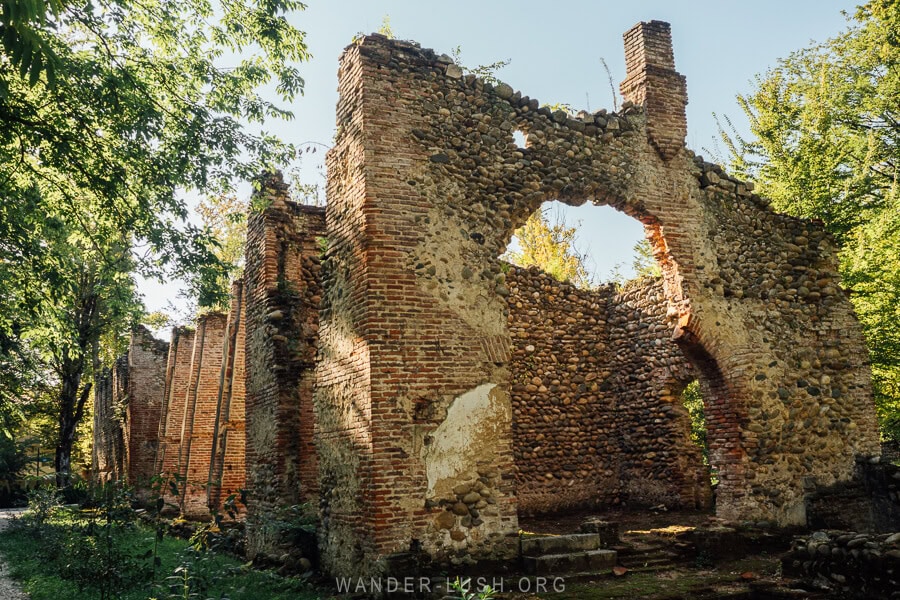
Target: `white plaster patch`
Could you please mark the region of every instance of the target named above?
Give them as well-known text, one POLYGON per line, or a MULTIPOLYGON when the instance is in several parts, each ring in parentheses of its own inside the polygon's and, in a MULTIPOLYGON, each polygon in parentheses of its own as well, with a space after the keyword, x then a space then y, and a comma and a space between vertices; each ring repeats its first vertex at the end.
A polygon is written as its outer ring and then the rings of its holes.
POLYGON ((431 436, 433 441, 422 450, 428 484, 427 497, 445 497, 459 483, 460 477, 475 473, 479 461, 493 461, 498 451, 499 439, 511 423, 511 409, 508 396, 495 383, 485 383, 455 398, 449 406, 446 418, 431 436))

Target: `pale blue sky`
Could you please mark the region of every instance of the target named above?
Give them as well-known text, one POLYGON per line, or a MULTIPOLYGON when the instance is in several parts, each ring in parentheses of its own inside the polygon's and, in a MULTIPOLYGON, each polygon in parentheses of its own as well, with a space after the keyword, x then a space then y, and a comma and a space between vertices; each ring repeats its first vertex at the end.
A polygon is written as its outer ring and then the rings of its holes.
MULTIPOLYGON (((857 3, 833 0, 681 1, 633 0, 629 2, 560 1, 556 2, 467 0, 448 2, 415 1, 309 0, 307 9, 292 16, 291 21, 306 33, 312 60, 299 66, 306 83, 305 94, 293 104, 294 121, 273 123, 266 128, 297 144, 312 141, 330 144, 334 133, 338 56, 356 33, 378 30, 386 14, 396 37, 413 40, 442 54, 460 45, 464 64, 472 66, 509 58, 512 62, 496 75, 522 93, 546 103, 568 102, 575 110, 613 108, 612 92, 599 58, 607 62, 617 91, 624 74, 622 34, 638 21, 655 19, 671 22, 677 70, 688 78, 688 147, 699 153, 712 146, 717 133, 713 113, 729 116, 742 132, 747 127, 734 95, 751 90, 752 77, 774 66, 777 59, 814 41, 823 41, 847 28, 842 10, 852 12, 857 3)), ((617 263, 630 263, 632 245, 643 236, 640 224, 607 208, 582 207, 568 218, 581 221, 582 246, 589 248, 595 273, 603 279, 617 263)), ((143 284, 149 309, 163 308, 177 290, 175 283, 164 286, 143 284)), ((308 180, 322 177, 315 160, 306 159, 302 172, 308 180)))

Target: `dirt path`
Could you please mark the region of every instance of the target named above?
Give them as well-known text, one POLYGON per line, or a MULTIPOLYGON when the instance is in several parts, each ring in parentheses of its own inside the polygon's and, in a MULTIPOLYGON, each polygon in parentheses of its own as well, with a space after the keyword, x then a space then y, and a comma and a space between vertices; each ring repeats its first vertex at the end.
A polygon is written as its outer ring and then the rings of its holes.
MULTIPOLYGON (((28 596, 20 590, 18 584, 11 580, 8 576, 8 568, 1 556, 0 559, 0 597, 4 600, 28 600, 28 596)), ((10 519, 22 513, 24 509, 0 509, 0 530, 3 530, 8 524, 10 519)))

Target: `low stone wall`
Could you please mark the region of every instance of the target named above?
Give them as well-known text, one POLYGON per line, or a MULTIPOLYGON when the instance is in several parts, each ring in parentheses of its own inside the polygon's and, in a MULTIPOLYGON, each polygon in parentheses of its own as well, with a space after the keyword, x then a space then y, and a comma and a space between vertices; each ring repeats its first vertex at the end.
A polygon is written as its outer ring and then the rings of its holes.
POLYGON ((536 269, 511 268, 507 276, 509 329, 512 341, 512 356, 509 367, 512 374, 513 442, 517 474, 519 513, 530 514, 629 502, 682 507, 708 506, 711 496, 708 471, 703 465, 699 449, 691 442, 689 417, 681 402, 680 390, 695 377, 691 366, 671 338, 672 324, 667 322, 665 301, 659 281, 645 281, 620 291, 611 285, 584 291, 536 269))
POLYGON ((869 600, 895 598, 900 585, 900 533, 886 534, 864 534, 836 531, 818 531, 809 536, 796 538, 791 550, 782 560, 785 574, 809 579, 819 587, 831 588, 841 598, 862 598, 869 600))
POLYGON ((850 481, 817 490, 808 497, 806 509, 809 527, 822 529, 840 529, 854 531, 891 532, 900 531, 900 466, 886 462, 882 459, 857 459, 855 477, 850 481))

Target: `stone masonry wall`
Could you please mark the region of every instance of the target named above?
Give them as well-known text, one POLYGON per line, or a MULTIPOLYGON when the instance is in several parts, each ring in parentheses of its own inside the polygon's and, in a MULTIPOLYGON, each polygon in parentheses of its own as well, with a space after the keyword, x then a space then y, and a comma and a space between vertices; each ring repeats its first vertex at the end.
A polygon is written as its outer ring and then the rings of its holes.
POLYGON ((613 359, 610 378, 606 382, 616 399, 615 428, 618 433, 619 479, 622 489, 622 499, 627 502, 683 508, 709 508, 712 500, 709 469, 702 464, 702 452, 690 439, 690 418, 680 395, 688 383, 700 376, 679 347, 672 340, 673 320, 669 313, 662 282, 657 280, 632 282, 609 298, 610 343, 613 359))
POLYGON ((247 519, 247 549, 250 556, 272 552, 278 543, 278 531, 270 525, 280 508, 306 501, 315 502, 318 488, 317 454, 313 441, 316 425, 312 400, 315 381, 314 370, 318 332, 318 309, 321 296, 320 273, 321 237, 324 233, 324 209, 298 205, 287 200, 287 188, 278 174, 263 182, 260 200, 268 205, 260 212, 251 213, 248 223, 245 275, 246 319, 246 465, 250 502, 247 519))
POLYGON ((690 420, 678 394, 694 377, 692 367, 672 340, 661 283, 650 279, 630 286, 619 294, 612 285, 586 291, 558 281, 535 268, 525 270, 512 267, 507 275, 512 382, 513 442, 516 464, 519 515, 630 502, 673 507, 708 506, 710 499, 709 473, 703 466, 699 450, 689 439, 690 420))
POLYGON ((155 339, 149 330, 139 326, 132 331, 128 355, 128 391, 127 410, 124 423, 124 434, 128 483, 133 486, 140 497, 147 493, 152 478, 156 475, 155 462, 158 449, 158 431, 164 398, 166 373, 169 344, 155 339))
POLYGON ((236 281, 231 288, 231 304, 225 334, 225 346, 215 418, 213 446, 211 456, 209 505, 221 511, 230 495, 238 495, 245 484, 245 331, 245 305, 243 293, 243 281, 236 281))
POLYGON ((208 490, 216 411, 224 348, 226 316, 220 313, 208 313, 198 317, 182 423, 180 446, 179 472, 184 481, 181 492, 181 508, 184 515, 193 518, 209 518, 208 495, 208 490))
POLYGON ((719 468, 717 511, 723 518, 802 523, 806 490, 852 477, 854 456, 878 454, 878 438, 863 341, 849 302, 837 286, 835 246, 820 224, 776 214, 751 189, 686 151, 680 134, 687 94, 677 85, 659 86, 639 71, 672 73, 668 27, 642 25, 637 44, 644 48, 629 65, 622 112, 555 113, 504 84, 493 86, 465 73, 448 58, 406 42, 368 35, 346 49, 340 65, 337 142, 329 154, 328 236, 316 400, 323 523, 322 550, 326 567, 339 574, 389 570, 392 558, 414 549, 442 564, 513 555, 517 529, 510 393, 511 383, 506 276, 498 259, 516 229, 546 200, 610 205, 642 221, 662 268, 670 331, 699 374, 708 408, 711 462, 719 468), (525 147, 516 145, 514 131, 525 133, 525 147))
POLYGON ((612 504, 620 500, 619 434, 615 420, 617 401, 608 381, 617 367, 610 343, 609 304, 613 291, 607 287, 592 291, 580 290, 535 268, 525 270, 512 267, 507 275, 509 316, 508 321, 513 350, 510 359, 513 444, 516 465, 519 514, 527 514, 612 504))

